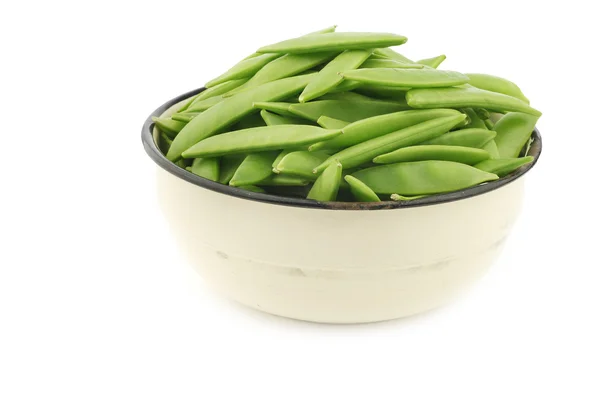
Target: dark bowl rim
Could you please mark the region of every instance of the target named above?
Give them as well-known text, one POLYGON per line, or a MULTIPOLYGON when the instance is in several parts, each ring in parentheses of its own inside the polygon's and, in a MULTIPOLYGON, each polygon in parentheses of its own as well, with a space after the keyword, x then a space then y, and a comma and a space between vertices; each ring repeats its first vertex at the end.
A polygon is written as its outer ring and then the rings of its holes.
POLYGON ((204 90, 204 87, 187 92, 168 101, 159 107, 150 114, 143 125, 141 137, 145 150, 152 160, 164 170, 175 176, 195 185, 223 194, 249 200, 284 206, 331 210, 370 210, 397 209, 428 206, 461 200, 484 194, 502 187, 524 176, 537 162, 541 154, 542 146, 542 140, 538 128, 534 128, 533 136, 534 140, 532 144, 528 155, 533 156, 534 160, 530 163, 518 169, 512 173, 498 180, 462 190, 443 194, 429 196, 419 199, 407 201, 355 202, 320 202, 313 200, 280 196, 276 195, 253 192, 230 186, 221 184, 196 175, 178 166, 167 159, 162 153, 155 142, 153 136, 153 124, 152 117, 160 115, 175 104, 204 90))

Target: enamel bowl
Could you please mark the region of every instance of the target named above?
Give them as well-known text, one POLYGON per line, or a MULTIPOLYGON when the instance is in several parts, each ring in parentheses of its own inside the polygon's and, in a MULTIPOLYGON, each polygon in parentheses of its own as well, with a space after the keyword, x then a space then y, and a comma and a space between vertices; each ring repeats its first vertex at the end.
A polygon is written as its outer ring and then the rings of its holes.
POLYGON ((444 305, 469 287, 485 273, 500 253, 521 208, 524 185, 523 175, 533 167, 541 154, 541 138, 537 129, 529 152, 536 160, 502 179, 465 190, 406 202, 385 201, 380 203, 320 203, 316 201, 249 192, 205 179, 180 168, 166 159, 156 146, 158 135, 151 120, 152 116, 170 116, 185 99, 203 90, 198 89, 171 100, 153 112, 143 126, 142 139, 146 152, 157 164, 157 192, 162 211, 183 254, 206 281, 223 294, 247 306, 273 314, 301 320, 331 323, 361 323, 388 320, 420 313, 444 305))

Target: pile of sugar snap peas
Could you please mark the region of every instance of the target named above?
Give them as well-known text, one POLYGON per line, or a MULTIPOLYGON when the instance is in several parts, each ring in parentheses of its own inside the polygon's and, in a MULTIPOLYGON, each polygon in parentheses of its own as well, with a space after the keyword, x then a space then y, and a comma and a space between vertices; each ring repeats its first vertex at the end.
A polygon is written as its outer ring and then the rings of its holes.
POLYGON ((438 69, 445 55, 414 62, 389 47, 406 43, 406 37, 387 33, 335 32, 335 26, 323 30, 263 47, 205 85, 206 89, 183 102, 175 115, 153 119, 160 133, 159 146, 169 160, 197 175, 224 184, 252 191, 317 200, 375 202, 385 200, 407 201, 425 196, 456 191, 501 178, 534 159, 527 155, 533 129, 541 113, 532 107, 517 85, 503 78, 482 74, 466 74, 438 69))

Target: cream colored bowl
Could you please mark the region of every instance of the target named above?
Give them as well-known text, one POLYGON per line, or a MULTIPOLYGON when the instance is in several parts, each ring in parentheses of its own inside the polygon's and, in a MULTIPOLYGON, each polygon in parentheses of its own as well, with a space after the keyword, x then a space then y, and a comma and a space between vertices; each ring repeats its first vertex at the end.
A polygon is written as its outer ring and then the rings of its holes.
MULTIPOLYGON (((309 321, 333 323, 359 323, 388 320, 424 312, 449 302, 483 275, 499 254, 520 211, 524 184, 522 177, 534 164, 541 152, 541 139, 537 130, 529 154, 535 156, 535 161, 501 180, 458 192, 407 202, 355 203, 324 203, 249 192, 216 183, 187 172, 168 161, 159 151, 156 144, 157 135, 149 118, 143 127, 142 138, 147 152, 157 164, 157 187, 161 208, 184 255, 205 280, 224 294, 250 307, 277 315, 309 321)), ((152 115, 171 115, 182 100, 199 91, 195 91, 176 98, 156 110, 152 115)))

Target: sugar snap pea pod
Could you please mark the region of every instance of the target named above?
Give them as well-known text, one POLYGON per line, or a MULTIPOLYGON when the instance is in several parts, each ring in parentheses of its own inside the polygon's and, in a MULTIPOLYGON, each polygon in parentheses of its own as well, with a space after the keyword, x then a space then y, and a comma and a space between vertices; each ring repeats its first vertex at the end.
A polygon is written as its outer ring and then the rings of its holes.
POLYGON ((266 191, 264 189, 257 186, 251 185, 246 185, 244 186, 237 186, 241 189, 247 190, 252 192, 261 193, 266 193, 266 191))
POLYGON ((329 165, 317 179, 307 195, 307 199, 310 199, 324 202, 325 201, 334 201, 337 196, 342 178, 342 165, 338 160, 329 165))
POLYGON ((500 157, 497 145, 494 139, 492 139, 482 147, 481 148, 486 151, 490 154, 490 158, 495 159, 500 157))
POLYGON ((471 165, 489 159, 490 155, 487 151, 477 148, 458 146, 432 145, 418 145, 416 146, 404 147, 389 153, 384 154, 374 158, 373 162, 379 164, 387 164, 401 162, 433 160, 438 160, 453 161, 471 165))
POLYGON ((191 166, 192 162, 192 160, 187 160, 181 159, 177 161, 174 164, 181 168, 186 169, 191 166))
POLYGON ((426 195, 408 196, 404 196, 397 194, 391 194, 390 199, 394 201, 409 201, 421 198, 426 197, 426 195))
POLYGON ((152 121, 154 122, 161 132, 164 132, 171 139, 175 138, 178 134, 187 124, 184 122, 172 120, 171 118, 166 118, 152 117, 152 121))
POLYGON ((399 61, 388 59, 370 58, 364 62, 360 67, 362 69, 369 68, 389 68, 422 69, 423 65, 416 64, 410 63, 404 63, 399 61))
POLYGON ((276 168, 280 161, 287 155, 295 151, 299 151, 300 150, 292 149, 284 149, 286 150, 282 150, 272 164, 272 168, 274 173, 279 173, 280 171, 276 168))
POLYGON ((222 95, 238 87, 247 82, 250 78, 243 78, 241 79, 231 80, 214 86, 206 89, 198 94, 194 99, 191 105, 197 102, 205 100, 212 97, 222 95))
MULTIPOLYGON (((347 169, 359 166, 382 154, 388 153, 402 147, 412 146, 437 137, 443 134, 461 122, 467 117, 459 112, 458 115, 438 118, 407 127, 385 135, 371 139, 347 148, 331 156, 323 163, 313 170, 314 173, 319 173, 336 160, 342 163, 347 169)), ((366 181, 365 183, 370 186, 366 181)))
POLYGON ((188 98, 187 102, 185 102, 182 106, 177 109, 177 113, 180 113, 185 111, 197 98, 202 92, 188 98))
POLYGON ((408 196, 444 193, 464 189, 486 182, 499 179, 497 175, 486 172, 465 164, 449 161, 432 160, 390 164, 361 170, 352 175, 362 181, 378 194, 398 194, 408 196))
POLYGON ((269 63, 275 59, 281 57, 281 54, 262 54, 258 56, 243 60, 238 63, 223 74, 205 84, 208 89, 222 83, 232 80, 247 78, 252 76, 269 63))
POLYGON ((318 166, 329 157, 329 153, 321 152, 295 151, 284 156, 275 168, 278 172, 301 177, 306 179, 313 180, 317 179, 317 175, 313 174, 312 170, 318 166))
POLYGON ((486 128, 482 129, 476 128, 469 128, 467 129, 463 129, 450 132, 433 139, 425 141, 420 144, 427 145, 438 145, 461 146, 479 148, 481 148, 491 140, 493 140, 496 136, 496 131, 490 131, 486 128))
MULTIPOLYGON (((337 25, 333 25, 333 26, 328 27, 317 31, 311 32, 305 35, 306 36, 315 34, 319 34, 335 32, 337 25)), ((252 58, 260 55, 263 53, 261 53, 256 52, 246 57, 244 60, 252 58)))
POLYGON ((260 114, 254 113, 256 114, 251 114, 243 118, 236 124, 234 126, 231 130, 240 130, 258 127, 266 126, 265 122, 260 114))
POLYGON ((266 65, 252 77, 249 81, 224 95, 230 97, 241 92, 261 85, 265 83, 296 75, 312 68, 318 65, 328 61, 334 57, 335 53, 328 52, 322 53, 298 54, 287 54, 279 58, 274 60, 266 65))
POLYGON ((331 93, 337 93, 348 92, 360 87, 363 86, 363 82, 354 81, 344 80, 334 88, 332 89, 331 93))
POLYGON ((192 165, 189 170, 193 173, 197 175, 213 181, 218 181, 219 179, 220 170, 219 159, 217 158, 197 158, 193 160, 192 165))
POLYGON ((497 132, 496 141, 499 153, 499 158, 513 158, 518 157, 521 151, 528 141, 538 119, 537 117, 521 113, 511 112, 502 117, 494 126, 494 130, 497 132))
POLYGON ((342 120, 352 122, 377 115, 384 114, 407 109, 406 105, 400 102, 368 101, 323 100, 318 100, 313 102, 294 104, 290 105, 289 111, 300 117, 308 119, 315 122, 323 115, 342 120))
POLYGON ((504 177, 522 166, 530 163, 535 159, 530 156, 525 156, 527 157, 516 158, 494 159, 486 160, 474 165, 474 167, 484 171, 496 174, 500 177, 504 177))
MULTIPOLYGON (((367 85, 363 83, 363 85, 355 89, 358 92, 367 96, 378 99, 389 100, 394 100, 405 99, 406 92, 412 88, 404 87, 395 87, 377 86, 373 86, 367 85)), ((356 82, 354 81, 343 81, 346 82, 356 82)))
POLYGON ((326 129, 342 129, 348 125, 349 125, 349 122, 344 121, 326 116, 322 116, 317 120, 317 124, 322 127, 326 129))
POLYGON ((427 68, 419 69, 377 68, 372 68, 368 69, 360 69, 340 72, 344 79, 359 81, 367 84, 376 86, 422 88, 447 87, 459 85, 467 83, 469 79, 466 75, 453 71, 446 71, 427 68))
POLYGON ((314 143, 332 138, 341 134, 342 130, 328 130, 318 127, 306 125, 278 125, 246 129, 229 132, 207 138, 183 152, 183 157, 187 158, 221 156, 227 154, 245 153, 292 148, 314 143))
POLYGON ((307 124, 308 121, 293 117, 283 116, 273 113, 263 109, 260 113, 260 115, 266 124, 267 126, 282 125, 305 124, 307 124))
POLYGON ((414 108, 434 108, 447 107, 451 108, 480 107, 496 111, 516 111, 538 116, 542 113, 531 107, 526 103, 516 98, 499 93, 493 92, 472 87, 450 87, 446 88, 411 89, 407 92, 406 97, 408 105, 414 108))
POLYGON ((354 122, 342 128, 343 134, 338 137, 327 141, 314 144, 309 147, 310 151, 319 150, 337 150, 352 146, 370 139, 382 136, 387 134, 425 121, 443 117, 461 115, 460 111, 449 109, 437 109, 433 110, 414 110, 402 111, 383 115, 379 115, 354 122))
POLYGON ((268 151, 266 152, 254 153, 246 156, 244 160, 238 168, 228 184, 231 186, 241 186, 254 185, 268 178, 272 173, 272 169, 271 165, 278 155, 278 151, 268 151))
POLYGON ((224 99, 223 95, 216 95, 200 101, 195 102, 188 107, 187 112, 201 112, 206 110, 219 103, 224 99))
POLYGON ((190 121, 199 114, 201 113, 199 112, 180 112, 173 114, 171 117, 172 120, 186 123, 190 121))
POLYGON ((282 174, 274 174, 269 177, 258 184, 258 186, 304 186, 308 185, 311 181, 299 177, 282 174))
POLYGON ((230 181, 238 168, 244 160, 245 156, 241 154, 236 154, 222 157, 220 163, 220 172, 218 182, 225 185, 229 184, 230 181))
POLYGON ((488 74, 470 73, 466 74, 470 79, 469 84, 477 88, 494 92, 500 93, 517 98, 529 104, 529 100, 523 93, 519 87, 514 83, 506 79, 488 74))
POLYGON ((199 115, 190 122, 180 131, 169 150, 167 158, 172 161, 179 159, 183 151, 204 139, 213 135, 243 118, 254 111, 252 106, 254 102, 264 102, 277 101, 299 92, 309 83, 314 75, 302 75, 271 82, 249 90, 245 93, 224 100, 199 115))
POLYGON ((354 177, 350 175, 345 175, 344 179, 349 185, 351 191, 356 200, 360 202, 377 202, 381 201, 375 192, 361 181, 354 177))
POLYGON ((338 73, 341 71, 354 69, 359 67, 371 54, 373 50, 346 50, 336 57, 321 69, 315 78, 311 81, 300 95, 298 100, 302 103, 315 99, 327 93, 333 88, 339 84, 343 79, 338 73))
POLYGON ((291 112, 289 110, 290 105, 295 103, 283 102, 255 102, 252 106, 256 109, 266 110, 273 113, 284 116, 295 117, 297 116, 291 112))
POLYGON ((442 54, 436 57, 419 60, 418 59, 417 63, 420 64, 436 69, 446 58, 446 56, 442 54))
POLYGON ((310 53, 322 51, 339 51, 357 49, 367 49, 400 45, 406 42, 407 38, 399 35, 387 33, 334 32, 315 35, 305 36, 287 40, 260 48, 256 52, 263 53, 310 53))
POLYGON ((158 146, 160 150, 163 154, 167 153, 170 146, 171 146, 172 140, 165 132, 160 132, 160 135, 158 141, 158 146))
POLYGON ((401 54, 389 48, 379 48, 374 50, 374 55, 377 55, 382 56, 386 58, 398 61, 404 63, 414 64, 415 62, 407 58, 401 54))
POLYGON ((464 108, 460 110, 467 115, 469 119, 469 124, 465 127, 470 128, 487 129, 486 125, 484 122, 475 111, 471 108, 464 108))

